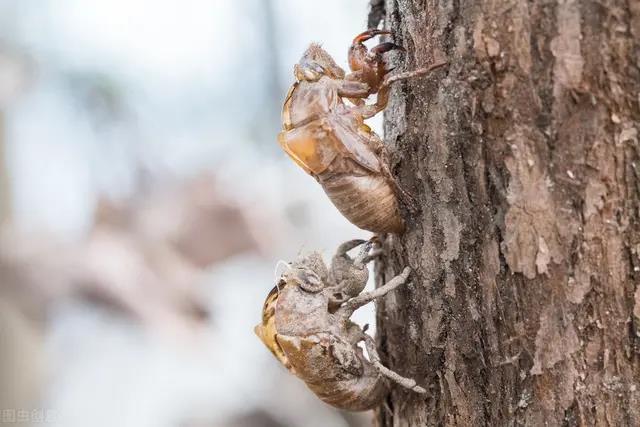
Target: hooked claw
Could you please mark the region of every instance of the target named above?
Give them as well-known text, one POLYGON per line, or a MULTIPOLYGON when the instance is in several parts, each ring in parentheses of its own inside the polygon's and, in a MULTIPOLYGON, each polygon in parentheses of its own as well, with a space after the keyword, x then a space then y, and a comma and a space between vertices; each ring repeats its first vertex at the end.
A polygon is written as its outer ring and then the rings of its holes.
POLYGON ((372 248, 376 242, 374 239, 375 237, 366 242, 358 255, 354 260, 354 265, 359 266, 363 266, 383 255, 384 251, 380 248, 372 249, 372 248))
POLYGON ((390 35, 393 33, 392 32, 388 30, 369 29, 359 34, 354 38, 353 43, 354 44, 361 44, 361 43, 370 39, 378 35, 390 35))
POLYGON ((372 247, 372 243, 371 241, 368 241, 364 242, 360 251, 354 261, 354 264, 359 265, 363 265, 365 264, 364 260, 367 259, 367 258, 372 247))
POLYGON ((363 42, 379 35, 393 35, 392 31, 387 30, 369 29, 355 37, 349 51, 349 66, 353 73, 357 75, 357 79, 367 84, 371 88, 370 93, 376 93, 380 85, 383 81, 385 75, 390 71, 381 54, 393 50, 406 50, 402 47, 392 42, 383 42, 374 47, 369 51, 363 42))
POLYGON ((355 266, 362 267, 367 263, 370 256, 369 253, 371 250, 373 243, 371 240, 367 240, 355 239, 346 242, 340 245, 337 250, 335 257, 340 257, 349 259, 347 252, 359 246, 362 246, 357 256, 353 259, 353 263, 355 266))
POLYGON ((336 251, 336 255, 341 256, 342 256, 346 255, 348 251, 355 248, 368 242, 368 241, 361 239, 353 239, 355 240, 350 240, 341 244, 337 249, 336 251))
POLYGON ((372 48, 371 51, 372 52, 376 54, 382 54, 389 51, 394 50, 398 50, 405 51, 405 48, 394 43, 390 42, 383 42, 372 48))

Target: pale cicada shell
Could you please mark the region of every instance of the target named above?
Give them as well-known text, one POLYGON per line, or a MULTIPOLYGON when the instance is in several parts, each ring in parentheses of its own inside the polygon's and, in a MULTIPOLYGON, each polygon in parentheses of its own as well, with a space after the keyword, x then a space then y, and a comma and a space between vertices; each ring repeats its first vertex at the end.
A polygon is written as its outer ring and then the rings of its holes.
MULTIPOLYGON (((398 233, 403 230, 404 224, 398 206, 397 194, 392 185, 393 180, 386 171, 380 158, 371 146, 380 139, 362 123, 358 123, 354 117, 334 114, 313 121, 295 129, 283 131, 279 136, 279 141, 284 150, 304 169, 318 180, 325 192, 336 207, 350 222, 363 229, 380 233, 398 233)), ((312 91, 323 90, 322 86, 309 87, 312 91)), ((285 109, 289 108, 292 99, 285 103, 285 109)), ((339 98, 332 97, 336 103, 341 102, 339 98)), ((335 105, 335 110, 340 110, 340 105, 335 105)))
POLYGON ((388 393, 391 381, 421 394, 426 391, 413 380, 403 377, 381 364, 372 336, 366 335, 365 330, 348 319, 356 309, 393 290, 407 281, 410 272, 408 268, 385 285, 372 292, 362 293, 368 277, 367 262, 371 260, 368 243, 355 260, 348 256, 347 251, 366 242, 356 239, 341 245, 329 271, 318 253, 312 254, 297 261, 280 278, 277 285, 268 295, 263 308, 262 322, 255 327, 255 332, 274 355, 289 371, 299 377, 324 402, 339 408, 355 411, 371 409, 379 405, 388 393), (365 343, 367 356, 358 345, 359 341, 365 343))
POLYGON ((369 52, 362 42, 379 34, 390 34, 383 30, 369 30, 355 37, 349 52, 349 64, 352 72, 348 76, 319 45, 312 44, 294 68, 296 79, 287 96, 283 108, 283 129, 278 138, 280 145, 289 156, 308 173, 317 179, 332 202, 345 217, 358 227, 377 233, 401 233, 404 228, 404 222, 400 213, 398 198, 402 195, 406 201, 408 197, 399 187, 389 169, 385 147, 381 140, 363 121, 383 110, 387 106, 390 84, 396 81, 422 75, 446 63, 439 63, 429 68, 387 76, 389 71, 381 54, 401 47, 389 42, 381 43, 369 52), (368 105, 364 102, 371 94, 377 94, 376 103, 368 105))

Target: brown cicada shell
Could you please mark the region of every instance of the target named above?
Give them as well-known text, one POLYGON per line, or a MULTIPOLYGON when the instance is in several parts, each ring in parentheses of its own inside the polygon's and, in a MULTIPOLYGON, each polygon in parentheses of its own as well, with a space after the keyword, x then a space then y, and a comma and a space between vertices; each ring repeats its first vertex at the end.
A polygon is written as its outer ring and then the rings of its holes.
POLYGON ((391 33, 383 30, 369 30, 355 37, 349 52, 349 65, 352 72, 348 76, 334 61, 329 54, 316 44, 311 45, 294 68, 296 81, 289 91, 283 106, 283 131, 278 135, 279 143, 287 154, 308 173, 317 179, 333 203, 346 218, 360 228, 379 233, 400 233, 404 228, 404 222, 399 212, 398 196, 403 194, 390 172, 383 141, 363 122, 385 108, 388 101, 390 85, 396 81, 425 74, 446 63, 440 63, 428 68, 389 76, 382 55, 388 51, 402 48, 392 43, 380 43, 369 52, 363 42, 377 35, 391 33), (368 105, 365 101, 371 94, 377 94, 376 103, 368 105), (345 99, 351 101, 348 106, 345 99))
POLYGON ((318 253, 314 253, 291 264, 288 269, 280 278, 277 285, 268 295, 263 310, 262 321, 255 329, 256 334, 283 365, 305 382, 314 393, 325 402, 339 408, 355 411, 371 409, 379 405, 389 392, 389 380, 420 393, 426 392, 414 380, 403 377, 382 365, 373 340, 363 329, 349 319, 356 309, 384 295, 405 283, 410 273, 408 268, 385 285, 371 292, 362 293, 368 278, 366 263, 374 257, 369 255, 370 243, 360 240, 352 240, 340 246, 329 270, 318 253), (347 252, 360 244, 365 247, 354 260, 347 252), (358 344, 363 341, 367 350, 367 358, 358 344))

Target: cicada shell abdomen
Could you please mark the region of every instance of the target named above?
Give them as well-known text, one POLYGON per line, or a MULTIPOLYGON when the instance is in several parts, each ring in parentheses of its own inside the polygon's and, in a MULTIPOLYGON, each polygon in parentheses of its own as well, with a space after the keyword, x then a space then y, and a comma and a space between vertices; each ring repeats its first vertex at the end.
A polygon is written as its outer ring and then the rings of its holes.
POLYGON ((333 203, 348 220, 360 228, 378 233, 401 233, 404 229, 404 224, 398 207, 397 196, 388 179, 379 168, 379 159, 370 154, 366 145, 358 152, 345 154, 344 143, 349 138, 361 138, 355 133, 341 132, 344 124, 337 120, 330 121, 324 119, 311 122, 293 130, 281 132, 279 136, 280 145, 294 161, 312 175, 316 177, 333 203))
POLYGON ((348 380, 341 380, 333 382, 306 383, 309 388, 323 401, 328 404, 341 409, 352 411, 363 411, 376 408, 389 392, 388 386, 384 379, 374 372, 374 377, 365 376, 348 380))
POLYGON ((367 173, 366 171, 361 175, 336 173, 330 169, 317 177, 325 192, 339 211, 351 222, 360 228, 378 233, 401 233, 404 229, 404 222, 400 214, 396 193, 388 181, 382 174, 367 173))
POLYGON ((295 369, 296 373, 317 396, 326 403, 339 408, 354 411, 361 411, 376 408, 388 392, 388 384, 366 359, 362 354, 362 350, 345 342, 336 336, 329 333, 321 332, 303 337, 295 337, 279 334, 278 339, 295 369))

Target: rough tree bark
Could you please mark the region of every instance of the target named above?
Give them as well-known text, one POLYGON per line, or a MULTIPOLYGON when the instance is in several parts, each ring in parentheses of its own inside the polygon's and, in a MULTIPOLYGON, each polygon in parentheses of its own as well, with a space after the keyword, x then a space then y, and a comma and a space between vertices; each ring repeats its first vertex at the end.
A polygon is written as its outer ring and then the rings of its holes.
POLYGON ((376 266, 380 282, 409 266, 414 270, 413 283, 389 296, 378 306, 378 342, 389 366, 429 388, 426 397, 396 388, 377 416, 382 426, 460 425, 551 425, 640 425, 640 152, 638 137, 640 118, 640 2, 636 0, 579 0, 461 2, 457 0, 386 0, 385 24, 407 50, 401 68, 412 69, 446 57, 451 65, 428 78, 403 82, 396 87, 385 118, 385 136, 393 155, 392 167, 402 186, 415 196, 422 211, 407 215, 409 228, 403 236, 388 236, 384 244, 388 256, 376 266))

